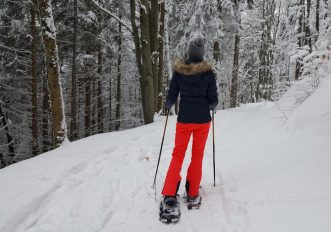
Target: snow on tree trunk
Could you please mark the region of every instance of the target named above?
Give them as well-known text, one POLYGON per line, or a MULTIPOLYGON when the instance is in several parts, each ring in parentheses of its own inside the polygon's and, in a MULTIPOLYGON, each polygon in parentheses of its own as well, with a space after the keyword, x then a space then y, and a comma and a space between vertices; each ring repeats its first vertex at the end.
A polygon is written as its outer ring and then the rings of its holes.
POLYGON ((56 32, 50 0, 38 0, 39 6, 40 18, 42 26, 43 41, 44 45, 46 61, 47 77, 48 81, 48 85, 50 97, 51 109, 53 120, 53 145, 60 146, 66 137, 66 126, 64 112, 64 104, 62 95, 61 82, 59 74, 59 65, 58 52, 56 38, 56 32))
POLYGON ((164 45, 165 39, 164 41, 165 31, 165 2, 161 2, 163 3, 160 3, 160 21, 159 40, 159 55, 158 74, 158 94, 157 98, 158 98, 157 110, 158 112, 162 109, 163 105, 163 90, 164 74, 163 76, 164 68, 164 45))
POLYGON ((159 82, 158 78, 159 78, 158 72, 159 52, 158 48, 159 46, 158 33, 159 35, 158 25, 159 17, 159 10, 158 1, 156 0, 150 0, 151 4, 150 13, 149 12, 150 36, 150 44, 152 56, 152 71, 153 75, 154 93, 154 108, 156 112, 158 110, 158 106, 159 86, 159 82))

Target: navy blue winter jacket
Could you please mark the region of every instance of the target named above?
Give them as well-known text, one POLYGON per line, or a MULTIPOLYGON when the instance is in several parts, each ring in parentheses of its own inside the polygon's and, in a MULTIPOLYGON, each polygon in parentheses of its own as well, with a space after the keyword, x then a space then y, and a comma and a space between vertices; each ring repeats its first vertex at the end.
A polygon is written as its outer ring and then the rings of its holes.
POLYGON ((212 69, 212 65, 205 61, 187 64, 182 60, 176 60, 174 64, 174 72, 171 81, 166 102, 166 107, 169 108, 175 103, 179 93, 180 93, 180 100, 179 111, 177 121, 183 123, 206 123, 211 121, 210 108, 215 109, 218 103, 218 98, 216 82, 216 76, 212 69))

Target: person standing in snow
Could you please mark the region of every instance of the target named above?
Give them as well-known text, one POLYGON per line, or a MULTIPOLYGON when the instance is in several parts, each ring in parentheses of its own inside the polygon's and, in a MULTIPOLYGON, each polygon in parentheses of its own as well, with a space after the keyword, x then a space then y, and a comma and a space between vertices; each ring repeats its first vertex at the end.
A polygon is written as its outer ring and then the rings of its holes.
POLYGON ((185 154, 191 136, 193 133, 192 155, 190 164, 187 171, 185 188, 186 186, 187 198, 188 201, 194 201, 199 195, 199 190, 202 174, 202 164, 205 146, 210 126, 211 117, 210 110, 214 111, 218 103, 218 98, 216 82, 216 77, 211 64, 204 60, 204 38, 201 36, 197 36, 190 41, 187 53, 188 59, 184 60, 178 59, 174 61, 174 72, 171 81, 165 105, 165 109, 169 111, 176 101, 180 92, 180 101, 179 110, 176 127, 175 146, 173 150, 172 157, 165 180, 164 186, 162 192, 164 204, 172 204, 177 201, 176 196, 181 180, 180 173, 185 154))

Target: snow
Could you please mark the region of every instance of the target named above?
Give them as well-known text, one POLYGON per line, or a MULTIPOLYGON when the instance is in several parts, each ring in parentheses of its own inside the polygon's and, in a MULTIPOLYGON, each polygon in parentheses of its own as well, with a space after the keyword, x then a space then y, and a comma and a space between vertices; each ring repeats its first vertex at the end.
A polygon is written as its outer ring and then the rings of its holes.
POLYGON ((51 3, 49 0, 47 3, 48 5, 46 9, 45 21, 46 27, 45 29, 44 27, 45 33, 48 37, 52 39, 56 39, 56 30, 54 22, 53 13, 51 3))
MULTIPOLYGON (((170 159, 174 141, 176 117, 170 115, 157 180, 157 201, 155 201, 152 186, 159 152, 165 118, 160 117, 152 124, 129 130, 98 135, 63 145, 58 149, 0 170, 0 231, 10 232, 15 231, 35 232, 48 231, 138 231, 178 231, 271 232, 313 232, 331 232, 331 184, 330 180, 331 168, 331 76, 322 79, 319 87, 312 93, 302 96, 302 90, 310 86, 302 81, 298 82, 276 103, 259 103, 244 105, 238 108, 220 111, 215 116, 216 150, 216 187, 213 187, 212 150, 212 135, 208 139, 205 154, 201 195, 203 199, 200 210, 189 211, 183 207, 180 223, 173 225, 166 225, 158 221, 158 207, 163 182, 170 159)), ((183 166, 183 179, 190 157, 190 147, 183 166)), ((185 186, 181 185, 179 193, 183 194, 185 186)))

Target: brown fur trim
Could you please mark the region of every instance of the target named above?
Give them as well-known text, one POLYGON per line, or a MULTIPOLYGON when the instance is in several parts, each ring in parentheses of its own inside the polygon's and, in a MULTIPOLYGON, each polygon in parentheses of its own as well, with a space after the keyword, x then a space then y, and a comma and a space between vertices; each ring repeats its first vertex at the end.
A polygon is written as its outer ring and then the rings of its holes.
POLYGON ((205 72, 212 70, 213 70, 213 66, 208 62, 207 61, 203 61, 199 63, 191 64, 186 64, 183 60, 179 59, 176 59, 174 62, 174 70, 179 73, 186 75, 192 75, 205 72))

